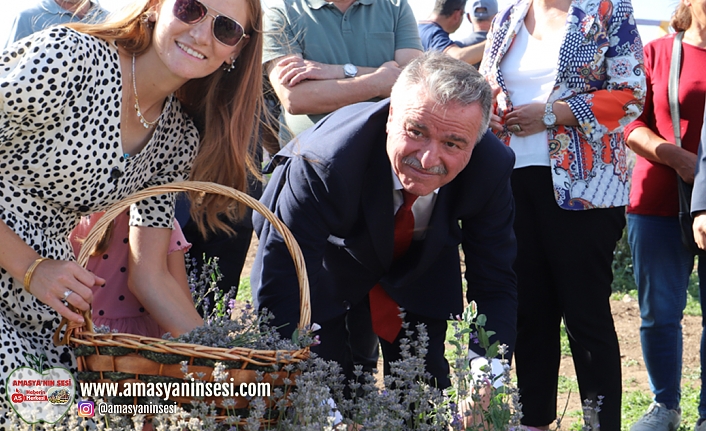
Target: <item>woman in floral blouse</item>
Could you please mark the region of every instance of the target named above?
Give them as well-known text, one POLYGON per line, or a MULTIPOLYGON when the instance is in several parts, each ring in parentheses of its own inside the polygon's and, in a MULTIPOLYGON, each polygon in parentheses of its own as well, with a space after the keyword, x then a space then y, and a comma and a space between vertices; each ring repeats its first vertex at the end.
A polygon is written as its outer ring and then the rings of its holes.
POLYGON ((519 389, 523 406, 523 425, 546 430, 557 416, 556 401, 560 348, 560 323, 564 319, 575 364, 582 400, 590 400, 596 417, 586 418, 592 425, 600 421, 601 429, 620 430, 621 377, 619 348, 610 309, 612 253, 625 225, 624 208, 628 201, 629 179, 622 128, 641 113, 645 83, 642 61, 642 44, 635 25, 631 3, 627 0, 518 0, 497 15, 490 30, 481 71, 498 89, 497 108, 491 127, 515 152, 517 157, 512 183, 516 206, 515 228, 519 251, 515 266, 518 277, 518 336, 515 354, 519 389))

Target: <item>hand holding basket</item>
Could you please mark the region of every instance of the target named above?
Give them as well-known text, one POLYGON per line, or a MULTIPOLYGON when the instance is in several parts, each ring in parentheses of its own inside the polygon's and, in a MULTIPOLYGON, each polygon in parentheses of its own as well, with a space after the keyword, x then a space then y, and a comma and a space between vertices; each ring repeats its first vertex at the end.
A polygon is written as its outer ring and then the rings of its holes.
MULTIPOLYGON (((164 380, 183 381, 185 375, 181 361, 187 361, 187 373, 204 373, 206 381, 212 380, 213 362, 225 362, 232 366, 227 370, 233 383, 256 383, 256 370, 280 368, 284 365, 298 362, 309 357, 309 347, 291 351, 257 350, 244 347, 222 348, 175 342, 132 334, 118 333, 94 333, 90 310, 84 313, 85 325, 79 328, 63 319, 54 336, 55 344, 72 343, 76 348, 79 371, 79 380, 98 382, 114 382, 125 383, 164 380), (166 357, 167 361, 156 361, 145 356, 166 357), (66 325, 66 329, 62 339, 61 332, 66 325), (145 355, 147 351, 158 355, 145 355)), ((212 183, 185 181, 145 189, 117 203, 107 210, 88 235, 77 259, 78 263, 85 267, 91 252, 109 224, 132 204, 151 196, 174 192, 191 191, 206 193, 215 193, 230 197, 262 214, 282 236, 294 261, 300 288, 300 313, 299 330, 309 329, 311 313, 308 280, 303 256, 291 232, 276 216, 257 200, 232 188, 212 183)), ((292 376, 282 370, 272 373, 266 373, 264 382, 279 385, 292 376)), ((248 400, 243 397, 237 397, 232 408, 239 409, 247 408, 248 400)), ((212 398, 205 401, 215 401, 218 407, 223 407, 221 398, 212 398)), ((174 399, 180 404, 190 402, 191 398, 174 399)), ((137 397, 133 397, 132 403, 138 403, 137 397)))

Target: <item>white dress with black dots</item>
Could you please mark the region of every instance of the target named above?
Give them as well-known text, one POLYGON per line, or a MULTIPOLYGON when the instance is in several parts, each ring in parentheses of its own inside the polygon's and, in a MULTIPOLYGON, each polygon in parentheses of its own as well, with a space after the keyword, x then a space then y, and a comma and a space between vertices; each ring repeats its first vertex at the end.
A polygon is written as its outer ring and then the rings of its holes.
MULTIPOLYGON (((67 237, 81 216, 105 209, 111 204, 137 191, 153 185, 185 180, 198 147, 198 133, 175 97, 163 113, 150 141, 140 153, 126 158, 121 147, 120 126, 122 83, 118 52, 114 44, 62 27, 55 27, 35 34, 16 43, 0 54, 0 218, 42 256, 54 259, 70 260, 74 257, 67 237)), ((46 354, 51 366, 75 367, 75 361, 69 348, 53 346, 52 335, 59 322, 59 314, 24 291, 23 280, 15 280, 0 267, 0 411, 9 408, 5 392, 5 380, 14 368, 29 365, 24 356, 46 354)), ((131 207, 131 226, 172 227, 173 195, 150 198, 131 207)), ((0 413, 0 429, 5 421, 0 413)))

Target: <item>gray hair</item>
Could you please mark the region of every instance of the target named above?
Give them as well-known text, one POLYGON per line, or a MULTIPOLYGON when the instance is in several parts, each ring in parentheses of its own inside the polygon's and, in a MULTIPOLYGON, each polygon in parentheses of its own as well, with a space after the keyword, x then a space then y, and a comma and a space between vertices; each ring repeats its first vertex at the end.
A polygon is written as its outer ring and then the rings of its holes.
POLYGON ((492 104, 492 92, 490 86, 483 77, 473 66, 437 51, 428 51, 422 56, 415 59, 404 68, 393 87, 390 95, 393 101, 398 93, 402 94, 408 92, 410 87, 422 84, 432 99, 442 105, 453 102, 466 106, 476 103, 480 104, 483 113, 480 130, 477 138, 479 142, 488 129, 492 104))

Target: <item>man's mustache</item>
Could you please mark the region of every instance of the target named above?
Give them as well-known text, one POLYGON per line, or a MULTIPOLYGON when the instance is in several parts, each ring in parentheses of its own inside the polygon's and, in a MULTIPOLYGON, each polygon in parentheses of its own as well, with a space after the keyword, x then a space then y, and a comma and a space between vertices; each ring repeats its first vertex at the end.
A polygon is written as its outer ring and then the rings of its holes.
POLYGON ((447 169, 442 165, 437 165, 427 169, 423 168, 421 162, 413 156, 407 156, 402 159, 402 163, 410 166, 416 169, 418 169, 434 175, 447 175, 447 169))

